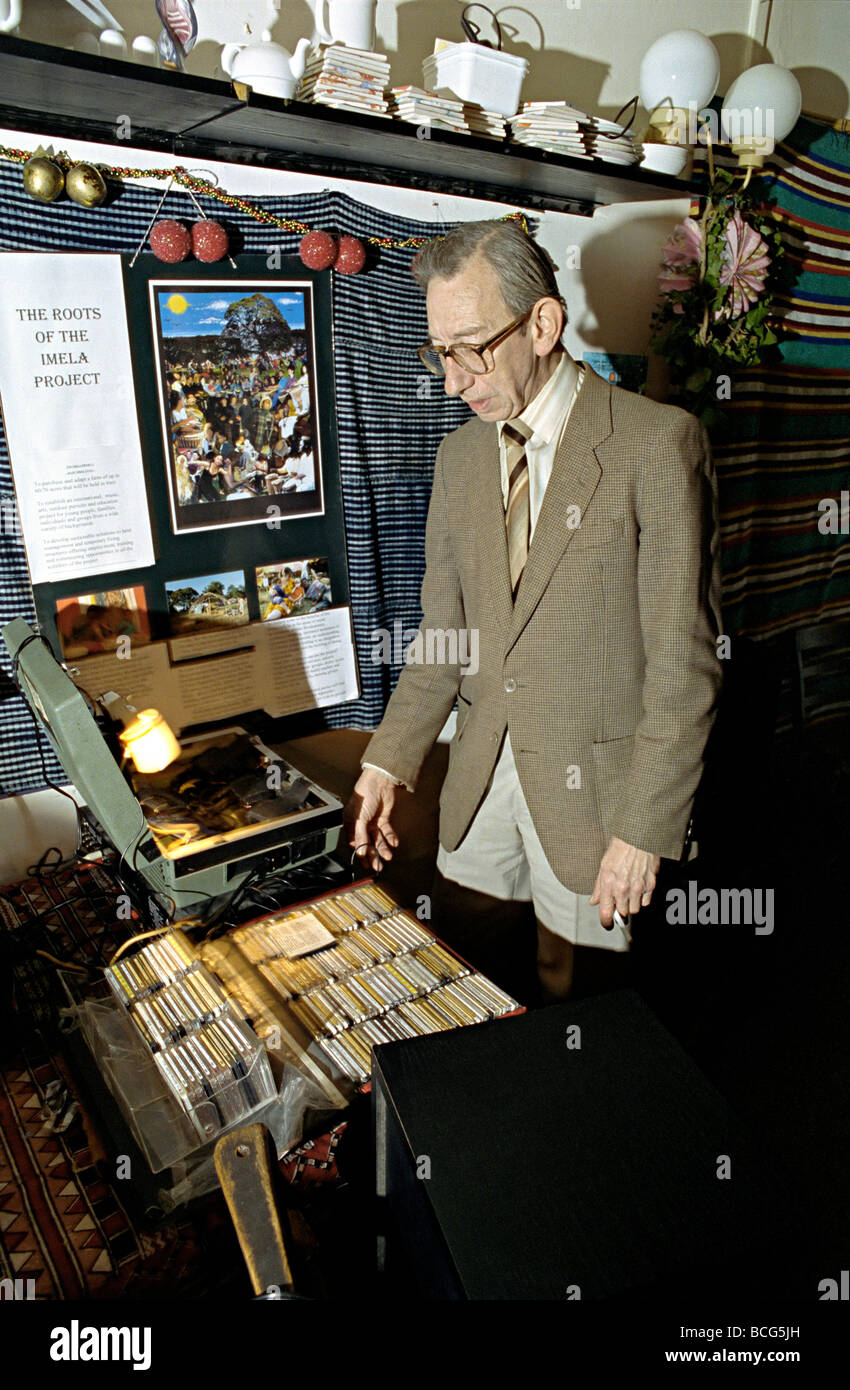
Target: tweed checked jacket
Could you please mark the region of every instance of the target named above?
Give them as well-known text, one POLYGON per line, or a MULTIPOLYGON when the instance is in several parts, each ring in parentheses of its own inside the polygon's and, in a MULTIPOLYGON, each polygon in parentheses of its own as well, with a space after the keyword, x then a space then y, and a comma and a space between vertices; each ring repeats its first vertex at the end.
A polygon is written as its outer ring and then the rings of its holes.
POLYGON ((428 653, 427 633, 478 630, 478 670, 464 674, 448 643, 430 642, 432 660, 407 664, 363 760, 389 770, 411 788, 457 697, 458 717, 440 802, 440 842, 449 851, 458 847, 486 791, 506 727, 533 823, 553 872, 572 891, 589 895, 611 835, 664 858, 680 859, 721 681, 715 640, 720 627, 716 486, 706 433, 694 416, 609 385, 590 370, 567 423, 544 496, 515 602, 511 597, 496 425, 473 419, 446 437, 438 452, 426 533, 426 571, 422 591, 422 651, 428 653))

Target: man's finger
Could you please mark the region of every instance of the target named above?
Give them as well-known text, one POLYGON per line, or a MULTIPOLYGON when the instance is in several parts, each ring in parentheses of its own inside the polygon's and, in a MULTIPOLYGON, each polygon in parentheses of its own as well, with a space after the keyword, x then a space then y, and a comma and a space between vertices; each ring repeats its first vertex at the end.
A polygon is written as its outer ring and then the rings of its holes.
POLYGON ((388 860, 392 858, 393 850, 385 836, 379 829, 374 837, 374 847, 381 859, 388 860))
POLYGON ((356 857, 367 864, 373 872, 378 872, 382 867, 382 862, 371 844, 361 843, 354 851, 356 857))
POLYGON ((383 835, 386 841, 390 846, 397 847, 399 843, 398 837, 389 820, 383 817, 378 823, 377 829, 379 833, 383 835))
POLYGON ((371 839, 368 822, 360 815, 355 822, 349 838, 349 842, 353 848, 357 849, 361 846, 371 844, 371 839))
POLYGON ((600 920, 603 927, 610 930, 613 925, 613 913, 615 906, 615 901, 612 890, 606 887, 602 889, 600 897, 599 908, 600 920))

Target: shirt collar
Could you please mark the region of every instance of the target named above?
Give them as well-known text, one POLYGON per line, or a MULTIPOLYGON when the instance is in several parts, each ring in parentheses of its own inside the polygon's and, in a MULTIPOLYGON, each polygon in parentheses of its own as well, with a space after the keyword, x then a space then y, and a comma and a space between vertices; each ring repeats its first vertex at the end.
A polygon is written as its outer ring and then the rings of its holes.
MULTIPOLYGON (((574 389, 578 370, 577 365, 565 351, 553 374, 518 418, 531 430, 533 442, 540 444, 550 444, 555 438, 574 389)), ((500 443, 502 436, 503 421, 498 424, 500 443)))

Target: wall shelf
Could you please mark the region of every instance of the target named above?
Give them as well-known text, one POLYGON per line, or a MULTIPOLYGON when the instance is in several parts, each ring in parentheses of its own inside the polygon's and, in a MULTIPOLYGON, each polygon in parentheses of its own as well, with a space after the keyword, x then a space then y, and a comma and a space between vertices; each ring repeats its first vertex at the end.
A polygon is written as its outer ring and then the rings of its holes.
POLYGON ((435 129, 424 140, 410 124, 340 111, 318 105, 281 101, 251 93, 241 102, 230 83, 162 71, 126 62, 77 53, 0 35, 0 125, 43 135, 168 151, 182 158, 207 158, 519 204, 524 207, 589 215, 599 205, 690 196, 691 184, 680 179, 598 161, 583 161, 435 129), (125 116, 130 120, 130 139, 117 137, 117 122, 125 116))

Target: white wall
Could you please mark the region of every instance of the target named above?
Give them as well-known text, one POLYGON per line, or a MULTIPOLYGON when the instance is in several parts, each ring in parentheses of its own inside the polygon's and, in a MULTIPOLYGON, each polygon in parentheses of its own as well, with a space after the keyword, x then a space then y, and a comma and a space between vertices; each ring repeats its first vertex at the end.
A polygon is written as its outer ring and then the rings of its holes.
POLYGON ((47 848, 54 845, 61 850, 63 859, 69 857, 76 850, 76 817, 70 802, 57 791, 47 789, 27 796, 12 796, 0 800, 0 885, 14 882, 23 877, 28 867, 36 862, 47 848))
POLYGON ((793 69, 801 85, 803 97, 803 110, 835 119, 850 117, 850 0, 788 0, 773 0, 767 43, 771 61, 793 69))

